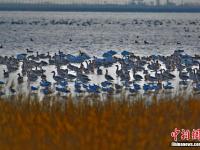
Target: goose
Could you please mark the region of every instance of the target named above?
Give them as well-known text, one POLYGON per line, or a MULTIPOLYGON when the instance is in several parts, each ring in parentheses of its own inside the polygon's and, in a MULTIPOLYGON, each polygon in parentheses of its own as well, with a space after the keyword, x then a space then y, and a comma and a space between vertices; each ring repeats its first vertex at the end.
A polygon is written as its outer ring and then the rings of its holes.
POLYGON ((78 92, 79 90, 78 94, 80 92, 81 88, 81 83, 76 80, 74 83, 75 91, 77 90, 78 92))
POLYGON ((28 71, 27 77, 29 81, 34 82, 38 79, 38 76, 36 74, 29 72, 28 71))
POLYGON ((60 76, 56 76, 55 73, 56 75, 55 71, 50 72, 53 73, 53 79, 58 82, 59 82, 64 80, 64 78, 60 76))
POLYGON ((33 53, 33 51, 31 51, 31 50, 27 48, 26 51, 28 53, 33 53))
POLYGON ((75 92, 78 93, 83 93, 85 91, 81 90, 81 88, 75 88, 75 92))
POLYGON ((45 87, 45 88, 40 91, 42 91, 44 95, 48 95, 53 93, 53 90, 48 87, 45 87))
POLYGON ((179 73, 179 78, 184 81, 188 80, 189 78, 189 76, 187 76, 187 72, 182 72, 181 70, 179 73))
POLYGON ((134 44, 138 44, 139 43, 138 40, 133 41, 136 43, 134 44))
POLYGON ((103 87, 100 89, 104 92, 109 93, 113 93, 114 91, 115 90, 111 87, 103 87))
POLYGON ((40 82, 40 86, 43 87, 50 87, 51 86, 51 82, 47 81, 48 80, 43 80, 40 82))
POLYGON ((143 74, 147 75, 148 74, 148 70, 144 69, 143 72, 143 74))
POLYGON ((189 72, 189 79, 194 81, 195 82, 199 81, 198 80, 198 78, 195 71, 196 71, 194 68, 193 70, 189 72))
POLYGON ((69 69, 73 71, 77 71, 76 72, 80 71, 80 68, 76 66, 70 64, 66 67, 69 69))
POLYGON ((66 87, 56 87, 56 91, 64 93, 70 93, 70 89, 69 91, 66 87))
POLYGON ((150 44, 148 41, 144 40, 144 43, 145 45, 150 44))
POLYGON ((55 65, 56 63, 55 59, 52 59, 50 56, 48 61, 50 66, 51 65, 55 65))
POLYGON ((94 73, 94 67, 95 69, 94 62, 94 61, 89 60, 89 64, 87 64, 87 68, 89 71, 90 72, 94 73))
POLYGON ((66 80, 62 80, 64 81, 57 82, 58 85, 63 87, 67 87, 68 86, 68 82, 66 80))
POLYGON ((86 90, 87 90, 88 93, 92 93, 96 94, 100 93, 99 89, 100 91, 100 87, 98 85, 92 84, 94 85, 89 85, 86 90))
POLYGON ((38 91, 39 87, 33 86, 31 86, 31 91, 38 91))
POLYGON ((133 86, 135 90, 139 91, 141 88, 139 84, 133 83, 133 86))
POLYGON ((127 51, 123 51, 122 53, 121 51, 121 55, 124 57, 129 56, 131 53, 127 51))
POLYGON ((114 80, 112 76, 108 75, 108 70, 106 69, 105 79, 109 81, 113 81, 114 80))
POLYGON ((151 89, 149 84, 144 84, 143 87, 144 92, 147 92, 151 89))
POLYGON ((68 69, 66 69, 66 75, 67 79, 72 80, 76 79, 77 76, 73 75, 74 74, 69 74, 68 71, 68 69))
POLYGON ((126 82, 123 82, 124 87, 125 85, 125 89, 126 89, 130 88, 132 83, 129 81, 125 81, 126 82))
POLYGON ((4 74, 4 78, 8 78, 9 76, 9 72, 4 70, 3 69, 4 74))
POLYGON ((140 75, 135 73, 137 72, 135 71, 137 70, 133 69, 133 77, 135 80, 136 81, 140 81, 144 78, 140 75))
POLYGON ((17 79, 19 84, 23 83, 23 78, 20 73, 16 74, 18 75, 18 78, 17 79))
POLYGON ((183 81, 179 81, 179 85, 186 86, 188 86, 189 82, 185 80, 181 80, 183 81))
POLYGON ((138 91, 137 90, 133 88, 129 88, 129 92, 132 93, 137 93, 138 91))
POLYGON ((194 86, 193 89, 194 91, 199 92, 200 90, 200 84, 196 84, 195 88, 194 86))
POLYGON ((168 82, 167 81, 167 85, 163 85, 163 87, 165 90, 169 90, 174 89, 174 86, 173 88, 172 83, 168 82))
POLYGON ((36 53, 37 54, 36 57, 42 59, 46 59, 48 57, 44 54, 39 54, 38 50, 36 53))
POLYGON ((115 88, 117 91, 121 91, 123 88, 123 86, 118 84, 115 84, 115 88))
POLYGON ((102 75, 103 73, 102 68, 101 70, 99 66, 97 69, 97 75, 102 75))
POLYGON ((130 87, 129 90, 130 93, 138 93, 141 88, 139 84, 133 83, 133 87, 130 87))
POLYGON ((16 92, 16 90, 11 86, 10 85, 9 90, 12 94, 15 94, 16 92))
POLYGON ((39 66, 47 66, 49 64, 45 61, 40 61, 39 64, 39 66))
POLYGON ((43 73, 42 72, 41 78, 42 80, 46 80, 47 76, 43 73))
POLYGON ((163 69, 162 68, 161 72, 163 77, 167 79, 167 80, 171 80, 175 78, 176 76, 172 74, 167 70, 163 69), (163 70, 163 73, 162 71, 163 70))
POLYGON ((38 76, 40 76, 46 71, 42 69, 42 68, 41 66, 39 71, 38 69, 38 65, 37 67, 36 65, 35 70, 31 70, 31 72, 38 76))
POLYGON ((77 79, 82 82, 85 83, 89 82, 90 81, 91 81, 88 76, 81 73, 77 72, 77 79))
POLYGON ((126 81, 130 81, 130 73, 129 75, 130 71, 125 70, 124 77, 125 82, 126 81))
POLYGON ((164 79, 164 75, 163 77, 162 69, 159 74, 157 70, 156 69, 155 76, 158 80, 162 80, 163 82, 164 79))
POLYGON ((117 76, 121 76, 123 74, 122 69, 119 69, 119 65, 116 65, 117 69, 116 70, 116 74, 117 76))
POLYGON ((101 83, 101 86, 104 87, 111 86, 112 84, 112 83, 108 81, 105 81, 101 83))
POLYGON ((138 74, 137 74, 133 75, 133 76, 135 80, 136 81, 140 81, 144 78, 140 75, 138 74))
POLYGON ((145 80, 147 81, 154 82, 159 80, 155 77, 151 76, 148 74, 146 75, 145 76, 145 80))
POLYGON ((81 63, 80 66, 80 72, 82 73, 84 71, 85 67, 83 63, 81 63))
POLYGON ((67 69, 63 69, 59 68, 62 66, 58 65, 57 68, 57 74, 62 77, 65 78, 66 78, 68 71, 67 69))
POLYGON ((8 72, 14 72, 18 70, 18 65, 12 65, 8 64, 6 65, 7 67, 8 72))

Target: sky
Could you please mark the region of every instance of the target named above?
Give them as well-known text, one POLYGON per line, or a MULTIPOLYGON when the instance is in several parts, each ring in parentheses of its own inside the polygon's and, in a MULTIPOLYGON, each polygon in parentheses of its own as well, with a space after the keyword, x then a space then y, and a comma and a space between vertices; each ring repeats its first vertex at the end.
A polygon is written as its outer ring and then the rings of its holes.
MULTIPOLYGON (((130 2, 132 0, 56 0, 57 3, 73 3, 71 2, 76 3, 115 3, 122 4, 130 2)), ((0 2, 16 2, 14 3, 19 2, 34 3, 41 2, 48 2, 52 3, 56 1, 54 0, 0 0, 0 2)), ((200 0, 169 0, 178 4, 182 3, 181 2, 181 1, 186 2, 200 2, 200 0)), ((148 3, 153 1, 155 3, 156 0, 145 0, 143 1, 148 3)), ((166 3, 166 0, 160 0, 162 4, 166 3)))

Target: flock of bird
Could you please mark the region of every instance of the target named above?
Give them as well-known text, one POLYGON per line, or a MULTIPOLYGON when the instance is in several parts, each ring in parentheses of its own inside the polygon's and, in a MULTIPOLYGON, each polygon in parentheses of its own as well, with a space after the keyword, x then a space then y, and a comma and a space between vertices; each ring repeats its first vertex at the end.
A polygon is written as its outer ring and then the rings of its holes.
MULTIPOLYGON (((12 73, 19 72, 18 77, 14 76, 20 86, 24 81, 30 83, 30 92, 36 92, 40 91, 46 95, 51 94, 56 92, 65 94, 70 93, 91 93, 95 94, 102 93, 120 93, 123 91, 134 94, 140 93, 157 92, 166 90, 171 91, 175 91, 175 86, 172 81, 179 79, 179 86, 185 87, 189 87, 189 84, 192 83, 191 89, 196 93, 200 94, 200 56, 198 55, 192 56, 185 54, 183 50, 177 50, 172 54, 168 56, 154 55, 140 57, 129 51, 124 51, 120 53, 112 50, 106 52, 100 57, 93 56, 92 57, 85 53, 80 51, 78 55, 66 54, 60 51, 57 53, 51 55, 50 53, 44 54, 40 54, 29 49, 26 49, 26 53, 18 54, 16 57, 0 56, 0 65, 6 66, 6 69, 2 71, 4 79, 0 81, 1 88, 0 89, 0 96, 6 95, 3 89, 6 87, 5 79, 9 80, 12 73), (43 69, 49 66, 54 66, 55 70, 51 72, 53 81, 48 81, 50 74, 45 73, 47 70, 43 69), (92 80, 91 76, 95 76, 103 78, 103 81, 97 84, 92 80), (109 68, 115 68, 113 72, 109 72, 109 68), (37 82, 38 86, 33 85, 37 82), (175 74, 176 71, 179 74, 175 74)), ((17 94, 17 91, 12 84, 8 88, 11 94, 17 94)))

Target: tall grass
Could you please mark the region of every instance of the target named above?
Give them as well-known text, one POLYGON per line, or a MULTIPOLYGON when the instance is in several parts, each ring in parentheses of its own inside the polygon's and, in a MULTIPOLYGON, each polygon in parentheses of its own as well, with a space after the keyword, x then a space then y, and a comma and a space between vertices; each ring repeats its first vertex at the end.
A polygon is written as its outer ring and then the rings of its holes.
POLYGON ((182 100, 182 96, 172 99, 163 99, 158 101, 155 97, 149 105, 143 100, 136 100, 131 102, 130 99, 123 98, 119 100, 109 96, 106 101, 100 101, 98 97, 91 96, 87 97, 80 97, 78 101, 74 102, 73 98, 69 97, 63 100, 59 100, 55 97, 49 98, 41 102, 30 97, 23 98, 21 95, 7 99, 0 99, 0 149, 7 150, 14 149, 18 150, 25 149, 49 149, 67 149, 72 150, 76 149, 93 150, 121 149, 125 150, 140 149, 170 149, 170 143, 173 141, 170 135, 174 128, 195 129, 200 128, 200 121, 199 117, 200 113, 200 102, 198 98, 190 98, 187 100, 182 100))

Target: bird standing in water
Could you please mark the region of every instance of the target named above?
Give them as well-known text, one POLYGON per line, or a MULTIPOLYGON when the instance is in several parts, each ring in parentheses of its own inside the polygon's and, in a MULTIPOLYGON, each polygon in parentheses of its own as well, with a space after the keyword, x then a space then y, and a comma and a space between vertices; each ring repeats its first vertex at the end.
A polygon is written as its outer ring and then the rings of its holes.
POLYGON ((114 80, 112 76, 108 75, 108 70, 106 69, 105 79, 109 81, 113 81, 114 80))
POLYGON ((19 84, 23 83, 23 78, 19 72, 18 75, 18 79, 17 79, 19 84))
POLYGON ((9 76, 9 72, 4 70, 3 69, 4 73, 4 78, 8 78, 9 76))

